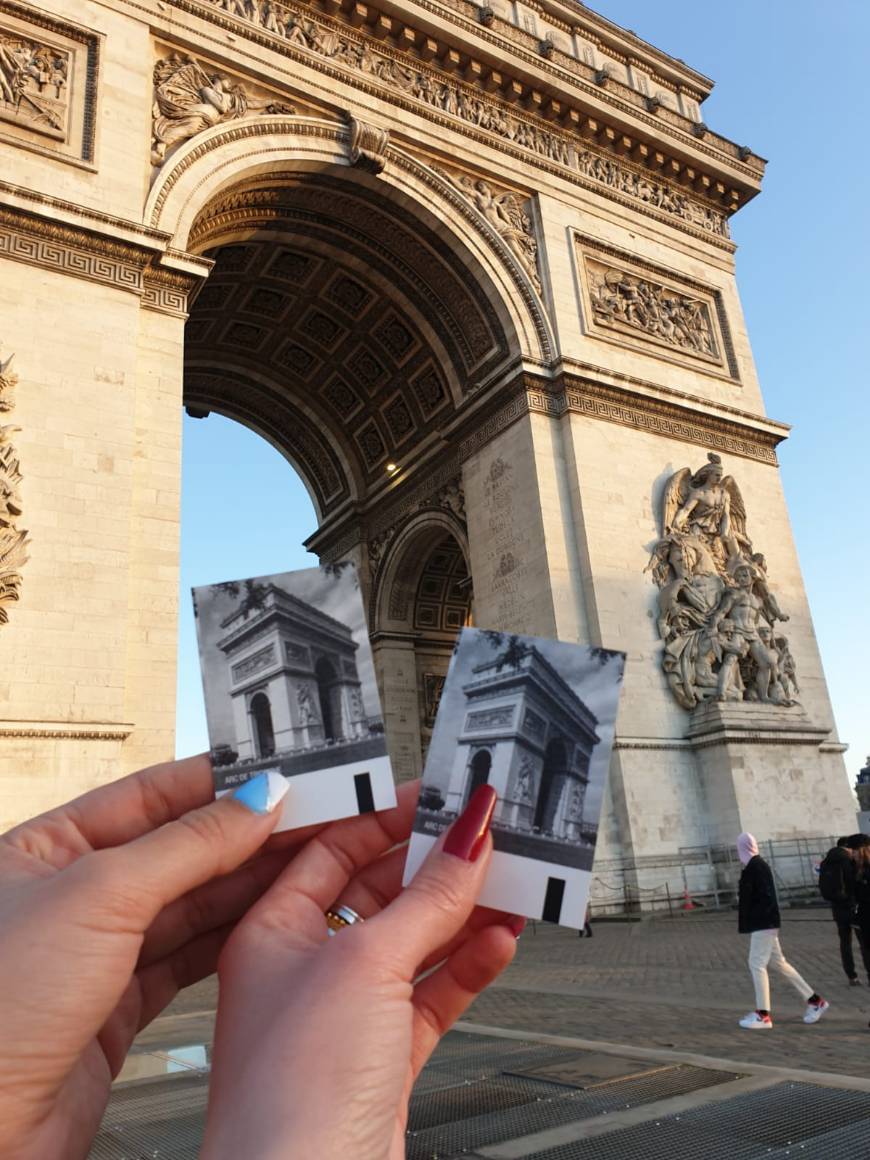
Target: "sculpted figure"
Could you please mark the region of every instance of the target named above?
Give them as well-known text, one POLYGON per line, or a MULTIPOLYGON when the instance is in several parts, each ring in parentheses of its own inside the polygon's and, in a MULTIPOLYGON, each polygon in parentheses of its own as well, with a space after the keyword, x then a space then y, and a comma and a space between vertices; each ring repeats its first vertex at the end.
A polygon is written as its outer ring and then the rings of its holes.
POLYGON ((219 123, 240 118, 249 113, 286 113, 294 111, 287 106, 277 105, 264 100, 251 101, 241 84, 216 74, 208 75, 198 62, 188 57, 173 55, 156 62, 154 69, 154 93, 152 139, 152 163, 161 164, 168 150, 175 144, 219 123))
POLYGON ((783 635, 775 637, 774 643, 779 657, 779 679, 786 697, 790 699, 792 692, 799 695, 800 691, 797 681, 795 661, 789 647, 788 639, 783 635))
POLYGON ((300 724, 304 726, 318 721, 313 706, 311 690, 307 684, 300 684, 297 688, 297 703, 299 711, 299 716, 300 724))
POLYGON ((734 478, 725 476, 719 456, 711 453, 705 466, 694 473, 687 467, 675 472, 665 486, 662 507, 662 536, 653 546, 647 568, 659 589, 656 624, 663 643, 662 666, 669 686, 678 703, 689 710, 712 696, 724 701, 751 700, 787 707, 796 703, 791 690, 797 691, 793 657, 774 635, 774 623, 788 619, 769 587, 765 557, 754 550, 746 528, 746 510, 734 478))
POLYGON ((733 569, 735 587, 725 590, 712 621, 712 626, 715 630, 721 621, 729 616, 733 622, 734 636, 745 641, 749 652, 757 666, 755 689, 758 701, 770 701, 770 685, 776 674, 776 654, 763 639, 759 632, 759 621, 761 617, 762 601, 753 593, 754 573, 752 567, 744 561, 739 561, 733 569))

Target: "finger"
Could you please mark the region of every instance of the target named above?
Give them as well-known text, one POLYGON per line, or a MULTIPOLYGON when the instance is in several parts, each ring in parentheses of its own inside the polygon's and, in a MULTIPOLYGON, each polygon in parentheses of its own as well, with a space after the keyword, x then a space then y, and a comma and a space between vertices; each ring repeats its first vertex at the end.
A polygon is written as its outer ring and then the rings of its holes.
POLYGON ((308 842, 268 892, 250 911, 247 925, 251 933, 262 927, 270 929, 279 928, 301 942, 321 941, 325 931, 324 911, 341 897, 351 879, 397 844, 406 840, 410 832, 419 791, 419 782, 401 784, 397 789, 397 806, 392 809, 338 821, 308 842))
POLYGON ((367 924, 369 937, 378 939, 383 946, 390 949, 392 964, 404 977, 413 978, 421 964, 458 935, 471 913, 484 882, 492 851, 492 842, 489 826, 497 796, 492 786, 484 785, 476 790, 463 813, 439 839, 408 886, 391 905, 367 924))
POLYGON ((230 923, 199 936, 188 944, 139 972, 139 980, 142 997, 136 1034, 144 1028, 168 1006, 180 991, 214 974, 223 947, 235 928, 235 924, 230 923))
MULTIPOLYGON (((370 919, 379 913, 396 898, 401 891, 407 849, 403 846, 392 850, 364 869, 350 882, 336 903, 350 907, 363 919, 370 919)), ((424 972, 441 962, 476 932, 486 927, 501 923, 509 925, 517 920, 508 912, 495 910, 490 908, 475 906, 469 918, 460 931, 447 943, 435 949, 419 966, 419 972, 424 972)))
POLYGON ((284 849, 263 852, 230 873, 198 887, 172 902, 161 911, 146 931, 137 967, 144 967, 170 953, 196 937, 219 926, 237 921, 270 887, 294 856, 295 848, 291 846, 284 849))
POLYGON ((475 999, 511 962, 515 954, 517 935, 508 924, 495 924, 485 927, 468 938, 444 963, 439 969, 416 985, 413 998, 414 1014, 413 1024, 412 1073, 415 1078, 442 1037, 475 999))
POLYGON ((64 892, 74 906, 87 906, 93 923, 103 922, 109 930, 144 933, 165 906, 212 879, 227 874, 246 861, 263 844, 277 822, 280 812, 277 806, 289 790, 289 781, 275 772, 263 772, 225 796, 164 825, 126 845, 93 854, 70 867, 63 875, 64 892))
POLYGON ((68 803, 20 825, 4 835, 3 841, 59 869, 65 868, 87 852, 127 843, 210 801, 214 795, 211 763, 206 753, 180 761, 159 764, 93 790, 68 803))

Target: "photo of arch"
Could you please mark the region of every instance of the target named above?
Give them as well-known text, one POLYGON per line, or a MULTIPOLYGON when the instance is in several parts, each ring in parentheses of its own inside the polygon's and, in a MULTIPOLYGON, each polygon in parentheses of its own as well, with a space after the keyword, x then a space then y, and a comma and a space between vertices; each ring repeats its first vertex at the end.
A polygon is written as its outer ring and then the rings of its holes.
POLYGON ((395 792, 357 572, 351 563, 197 587, 193 592, 210 746, 217 794, 227 791, 265 770, 274 770, 292 779, 278 829, 293 828, 395 805, 395 792))
POLYGON ((623 653, 508 633, 468 628, 463 629, 441 694, 405 871, 408 882, 437 838, 462 811, 479 786, 491 784, 498 796, 491 826, 495 852, 480 904, 526 916, 583 928, 603 794, 610 757, 625 658, 623 653))

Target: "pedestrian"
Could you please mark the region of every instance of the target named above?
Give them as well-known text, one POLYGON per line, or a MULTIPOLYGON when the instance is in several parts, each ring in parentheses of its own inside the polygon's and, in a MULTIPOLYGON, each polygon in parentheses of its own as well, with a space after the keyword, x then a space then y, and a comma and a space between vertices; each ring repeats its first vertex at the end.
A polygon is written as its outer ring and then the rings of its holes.
MULTIPOLYGON (((830 904, 833 918, 838 932, 842 966, 851 986, 859 986, 860 982, 855 967, 852 945, 856 903, 856 880, 851 837, 840 837, 836 846, 830 849, 821 863, 819 874, 819 887, 822 897, 830 904)), ((870 983, 870 955, 866 942, 857 931, 859 947, 870 983)))
POLYGON ((849 840, 852 852, 855 880, 855 890, 856 908, 855 917, 857 924, 859 941, 865 954, 870 958, 870 836, 862 834, 855 834, 849 840))
POLYGON ((808 1024, 816 1023, 829 1007, 829 1003, 816 992, 784 957, 779 941, 780 915, 772 873, 768 864, 760 857, 756 840, 751 834, 744 832, 737 838, 737 850, 743 869, 739 884, 739 933, 750 933, 749 967, 755 988, 756 1008, 738 1022, 741 1027, 749 1029, 768 1029, 772 1027, 768 965, 773 965, 794 987, 806 1002, 803 1021, 808 1024))

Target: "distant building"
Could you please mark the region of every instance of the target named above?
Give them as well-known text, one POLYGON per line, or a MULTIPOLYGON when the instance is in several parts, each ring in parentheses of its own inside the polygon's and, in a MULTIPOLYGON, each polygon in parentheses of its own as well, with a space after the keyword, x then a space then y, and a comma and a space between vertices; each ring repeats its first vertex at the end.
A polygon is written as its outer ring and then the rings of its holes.
POLYGON ((473 669, 473 679, 462 688, 466 699, 465 717, 458 739, 458 747, 445 807, 458 813, 478 786, 489 782, 500 796, 493 824, 561 840, 576 841, 582 834, 591 755, 599 739, 595 729, 599 722, 549 662, 533 647, 511 659, 504 655, 473 669))
POLYGON ((217 644, 226 656, 235 729, 235 747, 241 762, 367 737, 368 727, 355 657, 357 647, 347 626, 274 585, 269 585, 262 607, 252 614, 240 610, 222 621, 221 628, 227 630, 217 644))

